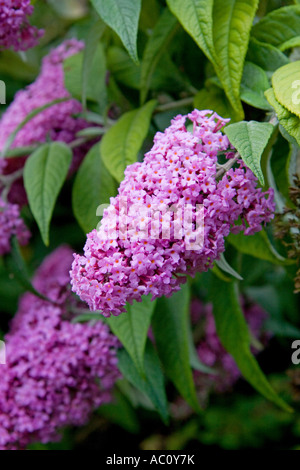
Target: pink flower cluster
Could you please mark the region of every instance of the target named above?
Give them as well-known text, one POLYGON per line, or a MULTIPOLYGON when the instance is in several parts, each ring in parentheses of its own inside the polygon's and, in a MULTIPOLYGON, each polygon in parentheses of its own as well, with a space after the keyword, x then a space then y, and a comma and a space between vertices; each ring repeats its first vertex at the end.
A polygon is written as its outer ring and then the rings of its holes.
POLYGON ((60 247, 44 261, 34 280, 35 287, 50 298, 55 304, 38 298, 30 294, 25 294, 21 301, 18 313, 14 317, 10 333, 5 337, 7 365, 1 365, 0 396, 0 450, 23 449, 30 443, 36 441, 45 443, 60 439, 59 430, 67 426, 81 425, 86 423, 94 409, 111 400, 111 391, 118 376, 116 351, 119 344, 116 337, 111 334, 107 326, 99 321, 94 324, 73 324, 65 319, 71 316, 66 307, 72 305, 71 293, 67 288, 69 279, 68 272, 72 259, 72 251, 67 247, 60 247))
MULTIPOLYGON (((197 390, 202 401, 205 401, 211 391, 223 393, 229 390, 241 376, 241 374, 232 356, 225 351, 217 335, 215 323, 213 315, 213 309, 211 304, 204 305, 200 300, 196 299, 192 301, 191 310, 191 314, 192 322, 201 334, 201 338, 197 346, 197 351, 201 362, 215 370, 216 375, 199 372, 195 372, 195 381, 197 390)), ((248 325, 251 335, 265 348, 270 338, 270 333, 264 330, 264 323, 267 318, 266 312, 258 305, 251 302, 247 302, 242 297, 241 301, 244 315, 248 325)), ((254 346, 251 351, 255 354, 259 352, 254 346)))
POLYGON ((233 151, 226 136, 220 131, 226 121, 211 111, 194 111, 186 116, 178 115, 164 133, 156 133, 153 147, 145 156, 144 162, 127 166, 124 179, 119 188, 119 195, 111 200, 110 207, 105 211, 99 231, 95 230, 88 234, 83 256, 76 255, 72 266, 71 279, 73 289, 89 306, 91 310, 100 310, 104 316, 117 315, 124 311, 125 302, 140 301, 142 295, 152 294, 153 299, 164 295, 168 296, 180 288, 180 284, 185 282, 185 276, 208 270, 224 250, 224 239, 229 233, 243 230, 247 236, 262 229, 261 224, 271 220, 275 208, 271 189, 266 194, 256 187, 257 179, 241 160, 220 179, 217 178, 217 157, 219 153, 226 153, 228 158, 233 158, 233 151), (175 234, 178 228, 175 218, 171 220, 170 237, 163 238, 165 220, 157 212, 155 237, 150 230, 154 219, 146 214, 154 208, 165 213, 171 207, 179 214, 187 205, 203 208, 204 224, 197 221, 197 214, 193 214, 187 221, 193 225, 187 232, 183 223, 184 234, 180 240, 175 234), (202 245, 195 249, 191 249, 192 241, 203 232, 202 245), (194 124, 191 132, 186 127, 187 118, 194 124), (124 213, 122 201, 127 200, 128 214, 124 213))
MULTIPOLYGON (((84 46, 83 42, 71 39, 64 42, 43 59, 41 71, 37 79, 24 90, 18 91, 13 102, 3 115, 0 124, 0 151, 4 147, 6 140, 22 121, 34 110, 58 99, 66 98, 70 96, 64 84, 63 60, 79 52, 84 46)), ((12 146, 13 148, 33 145, 45 142, 49 139, 69 143, 75 139, 77 133, 88 125, 84 119, 76 117, 82 110, 81 103, 75 99, 70 99, 52 106, 41 112, 26 124, 17 134, 12 146)), ((26 160, 22 158, 7 158, 0 172, 4 174, 10 174, 23 166, 26 160)), ((75 170, 88 150, 87 145, 75 149, 72 166, 75 170)), ((15 185, 9 196, 13 201, 24 203, 24 193, 20 184, 15 185)))
POLYGON ((30 237, 30 233, 20 216, 19 206, 15 204, 4 202, 0 196, 0 256, 4 255, 10 251, 10 242, 12 236, 16 236, 20 244, 23 245, 27 244, 30 237))
POLYGON ((12 47, 15 51, 24 51, 36 45, 39 39, 44 33, 44 31, 31 26, 27 18, 33 14, 33 7, 30 3, 30 0, 0 0, 0 48, 8 48, 12 47))

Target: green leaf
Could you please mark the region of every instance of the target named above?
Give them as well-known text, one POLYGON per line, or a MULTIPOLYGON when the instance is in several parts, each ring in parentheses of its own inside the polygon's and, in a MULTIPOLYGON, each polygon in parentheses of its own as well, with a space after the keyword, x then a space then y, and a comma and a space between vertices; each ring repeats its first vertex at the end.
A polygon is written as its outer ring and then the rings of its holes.
POLYGON ((272 109, 265 97, 264 93, 270 86, 266 72, 260 67, 250 62, 245 62, 245 63, 241 85, 241 100, 254 107, 268 111, 272 109))
POLYGON ((140 88, 140 82, 141 66, 133 62, 123 48, 115 46, 111 46, 108 50, 107 55, 107 63, 109 71, 113 74, 116 80, 127 86, 131 88, 138 89, 140 88))
POLYGON ((287 265, 295 263, 293 260, 290 260, 283 257, 277 252, 271 243, 265 231, 263 230, 252 235, 247 235, 247 236, 242 233, 234 234, 230 234, 227 239, 237 250, 241 252, 272 263, 278 265, 287 265))
POLYGON ((175 15, 184 28, 190 35, 212 63, 216 63, 213 43, 212 22, 213 0, 185 0, 184 2, 181 0, 167 0, 167 4, 172 13, 175 15))
POLYGON ((224 254, 222 253, 220 256, 220 260, 216 260, 215 263, 220 269, 229 274, 233 277, 241 281, 243 279, 228 263, 225 258, 224 254))
POLYGON ((109 203, 110 197, 116 196, 117 190, 117 186, 116 182, 106 168, 102 160, 100 149, 100 144, 95 144, 86 156, 80 167, 75 179, 72 192, 72 204, 74 214, 79 224, 85 233, 87 233, 96 228, 99 221, 99 215, 97 215, 97 210, 98 206, 109 203))
POLYGON ((112 331, 119 339, 133 361, 140 375, 145 374, 144 363, 144 355, 147 336, 156 301, 151 302, 151 295, 143 298, 142 302, 135 302, 131 305, 127 305, 127 311, 116 317, 111 316, 107 321, 112 331))
POLYGON ((115 177, 118 182, 122 181, 124 177, 124 171, 128 165, 133 164, 137 159, 138 153, 148 132, 152 113, 156 105, 156 100, 151 100, 142 107, 124 114, 113 127, 110 128, 101 141, 101 152, 104 163, 111 174, 115 177))
POLYGON ((273 90, 277 101, 283 106, 288 109, 291 113, 295 114, 300 118, 300 61, 295 61, 297 62, 292 62, 280 68, 273 74, 272 79, 273 90))
POLYGON ((92 3, 95 9, 104 22, 116 32, 122 41, 133 61, 138 62, 137 49, 137 40, 138 24, 141 7, 141 0, 91 0, 92 3))
POLYGON ((288 6, 277 9, 271 12, 254 25, 251 32, 252 36, 261 41, 275 46, 279 46, 291 39, 299 35, 300 27, 300 5, 295 5, 291 6, 288 6))
POLYGON ((127 350, 120 350, 118 354, 119 361, 118 364, 119 369, 123 376, 128 380, 139 390, 146 395, 147 395, 161 416, 166 425, 169 419, 168 415, 167 402, 164 383, 164 378, 158 357, 150 340, 148 340, 145 350, 145 376, 141 376, 136 368, 134 363, 126 351, 127 350))
POLYGON ((80 52, 67 58, 64 62, 64 79, 65 87, 73 97, 82 100, 85 108, 86 103, 86 99, 98 103, 102 112, 106 105, 107 96, 105 78, 106 80, 106 61, 103 47, 99 42, 94 51, 80 52))
POLYGON ((37 291, 32 284, 29 276, 26 264, 24 260, 16 237, 14 235, 11 240, 11 252, 4 257, 4 263, 9 273, 13 275, 13 276, 25 290, 35 295, 43 300, 50 301, 47 297, 37 291))
POLYGON ((79 52, 76 54, 72 55, 65 59, 63 63, 64 73, 64 83, 65 87, 72 97, 76 98, 81 101, 82 97, 82 80, 83 58, 83 52, 79 52))
POLYGON ((274 92, 272 88, 271 88, 265 92, 265 96, 275 111, 280 124, 295 141, 300 145, 300 121, 299 117, 292 113, 278 102, 275 96, 274 92))
POLYGON ((260 164, 260 160, 263 152, 270 138, 274 128, 272 124, 253 121, 245 122, 247 121, 241 121, 243 122, 236 123, 226 127, 224 131, 228 137, 231 144, 237 149, 246 165, 249 167, 258 178, 262 185, 264 185, 264 179, 260 164))
POLYGON ((190 305, 190 298, 188 285, 184 285, 180 291, 176 293, 169 299, 163 298, 159 300, 152 321, 153 330, 158 353, 167 374, 183 397, 192 408, 199 411, 199 405, 197 399, 190 362, 189 335, 189 329, 188 324, 190 317, 189 309, 190 305))
POLYGON ((300 37, 299 35, 295 37, 294 37, 287 41, 282 44, 279 48, 282 52, 283 51, 287 50, 291 48, 298 47, 300 46, 300 37))
POLYGON ((230 104, 223 90, 217 86, 211 85, 206 88, 201 89, 195 96, 194 101, 194 107, 200 110, 203 109, 208 109, 213 110, 222 117, 227 118, 231 118, 231 122, 235 122, 239 120, 239 116, 230 104))
POLYGON ((54 142, 42 146, 31 155, 26 161, 24 169, 24 182, 30 208, 40 229, 41 235, 45 245, 49 245, 49 226, 56 200, 62 187, 68 172, 72 157, 72 153, 68 146, 60 142, 54 142))
POLYGON ((289 63, 289 59, 278 49, 270 44, 262 43, 254 38, 250 38, 249 46, 247 54, 246 59, 260 66, 270 77, 276 69, 280 67, 289 63))
POLYGON ((141 72, 140 91, 141 89, 141 103, 144 103, 148 92, 153 74, 158 63, 172 39, 178 27, 177 19, 172 15, 168 9, 165 9, 159 19, 146 45, 143 56, 141 72))
POLYGON ((106 64, 106 58, 102 44, 98 43, 92 56, 92 51, 84 51, 82 74, 82 100, 84 108, 86 108, 86 103, 87 99, 99 103, 100 113, 103 114, 107 105, 107 96, 106 75, 107 71, 106 64))
POLYGON ((240 87, 242 76, 244 62, 249 42, 250 32, 255 14, 258 4, 258 0, 215 0, 213 11, 213 39, 215 52, 217 59, 215 66, 217 74, 233 107, 239 113, 241 120, 244 114, 240 99, 240 87))
POLYGON ((218 278, 214 277, 211 289, 211 297, 213 304, 213 311, 216 325, 217 333, 224 347, 234 358, 242 374, 249 383, 265 397, 287 411, 292 411, 290 407, 278 396, 269 383, 267 379, 261 370, 256 360, 250 350, 250 335, 248 327, 240 307, 237 286, 233 283, 225 283, 218 278))
POLYGON ((89 84, 97 87, 98 102, 106 101, 106 85, 105 81, 106 77, 106 60, 102 45, 98 43, 106 27, 100 19, 92 26, 85 43, 85 48, 83 54, 83 61, 81 81, 82 83, 82 100, 83 108, 86 109, 86 104, 89 84), (94 83, 91 84, 92 79, 94 83))
POLYGON ((107 404, 102 405, 98 410, 99 415, 103 416, 113 423, 117 424, 122 427, 127 431, 134 433, 139 432, 140 427, 136 412, 135 411, 127 399, 117 390, 115 390, 113 395, 112 402, 107 404))

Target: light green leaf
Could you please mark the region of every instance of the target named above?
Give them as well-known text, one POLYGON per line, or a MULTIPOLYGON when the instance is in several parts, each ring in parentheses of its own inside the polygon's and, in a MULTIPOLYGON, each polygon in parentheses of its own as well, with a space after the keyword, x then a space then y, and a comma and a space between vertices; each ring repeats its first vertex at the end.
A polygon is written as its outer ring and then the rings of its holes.
POLYGON ((159 360, 152 344, 148 339, 145 351, 145 375, 141 377, 134 363, 128 354, 124 349, 119 351, 118 356, 119 360, 118 365, 119 369, 124 377, 131 382, 134 386, 148 397, 162 417, 163 421, 167 424, 169 419, 167 406, 166 391, 165 393, 164 379, 159 360))
POLYGON ((151 302, 151 295, 143 298, 142 302, 135 302, 131 305, 127 305, 127 311, 116 317, 112 316, 106 320, 113 332, 119 339, 133 361, 140 375, 145 374, 144 363, 144 355, 147 336, 151 320, 154 310, 156 301, 151 302))
POLYGON ((247 236, 242 233, 234 234, 230 234, 227 239, 237 250, 241 252, 259 259, 265 260, 277 265, 287 265, 295 263, 293 260, 290 260, 283 257, 277 252, 271 243, 265 231, 263 230, 252 235, 247 235, 247 236))
POLYGON ((102 160, 100 149, 100 144, 96 144, 87 154, 79 169, 73 186, 72 195, 72 203, 74 214, 79 224, 85 233, 87 233, 96 228, 99 221, 99 215, 97 215, 97 209, 100 204, 108 204, 111 197, 115 196, 117 192, 117 186, 116 182, 106 168, 102 160))
POLYGON ((49 227, 56 200, 62 187, 68 172, 72 157, 72 153, 68 146, 60 142, 54 142, 42 146, 31 155, 26 161, 24 169, 24 182, 30 208, 40 229, 41 235, 45 245, 49 245, 49 227))
POLYGON ((260 41, 276 46, 279 46, 283 44, 287 41, 299 35, 300 27, 300 5, 295 5, 291 6, 287 6, 274 10, 264 17, 257 23, 256 23, 252 29, 251 35, 260 41))
POLYGON ((216 260, 215 263, 220 269, 229 274, 233 277, 241 281, 243 279, 229 264, 226 260, 224 255, 223 252, 220 256, 220 260, 216 260))
POLYGON ((213 0, 185 0, 184 2, 181 0, 167 0, 167 4, 172 13, 175 15, 184 28, 190 35, 212 63, 216 63, 214 50, 212 28, 213 30, 212 22, 213 0))
POLYGON ((158 353, 167 374, 183 397, 192 408, 199 411, 199 405, 197 399, 190 362, 189 335, 189 329, 188 325, 190 314, 189 310, 190 304, 190 298, 188 285, 184 285, 181 290, 168 299, 165 298, 159 299, 152 321, 153 330, 158 353))
POLYGON ((95 9, 104 22, 116 32, 122 41, 132 59, 136 62, 138 62, 137 49, 137 40, 138 24, 141 7, 141 0, 91 0, 92 3, 95 9))
POLYGON ((269 104, 264 95, 264 93, 270 86, 266 72, 260 67, 250 62, 245 62, 242 79, 240 93, 241 91, 241 100, 254 107, 265 110, 272 110, 272 108, 269 104))
POLYGON ((282 52, 283 51, 287 50, 291 48, 298 47, 300 46, 300 37, 299 35, 295 37, 294 37, 287 41, 282 44, 281 45, 279 48, 282 52))
POLYGON ((230 104, 223 90, 217 86, 211 85, 206 88, 201 89, 194 97, 194 107, 200 110, 203 109, 209 109, 214 111, 221 116, 225 118, 231 118, 231 122, 235 122, 239 120, 239 116, 230 104))
POLYGON ((176 18, 172 15, 168 9, 165 9, 159 19, 146 45, 143 56, 141 72, 140 91, 141 89, 141 103, 144 103, 149 89, 152 77, 156 67, 165 51, 168 45, 171 41, 177 29, 178 24, 176 18))
POLYGON ((244 114, 240 100, 240 87, 242 76, 244 62, 249 42, 250 32, 255 14, 258 4, 258 0, 215 0, 213 11, 213 38, 215 51, 217 58, 217 63, 216 72, 232 105, 240 115, 241 120, 244 114))
POLYGON ((267 74, 270 77, 276 69, 280 67, 289 63, 289 59, 278 49, 270 44, 262 43, 254 38, 250 38, 249 46, 247 54, 246 59, 254 63, 262 68, 267 74))
POLYGON ((249 167, 258 178, 262 185, 264 185, 264 179, 260 164, 260 160, 263 152, 270 138, 274 128, 271 123, 262 123, 254 121, 241 121, 243 122, 236 123, 226 127, 224 132, 226 133, 231 144, 237 149, 246 165, 249 167))
POLYGON ((101 152, 104 163, 111 174, 115 177, 118 182, 122 181, 124 177, 124 171, 127 166, 136 162, 139 151, 148 132, 152 113, 156 105, 156 100, 151 100, 142 107, 124 114, 113 127, 110 128, 101 141, 101 152))
POLYGON ((240 307, 237 286, 233 283, 225 283, 218 278, 214 277, 211 289, 211 297, 213 304, 213 311, 216 325, 217 333, 224 347, 234 358, 242 374, 249 383, 265 397, 287 411, 293 411, 276 393, 261 370, 256 360, 250 350, 250 344, 251 340, 249 330, 243 314, 240 307))
POLYGON ((300 118, 300 61, 296 61, 288 64, 280 68, 273 74, 272 79, 273 90, 277 101, 291 112, 295 114, 300 118))
POLYGON ((291 137, 296 141, 299 146, 300 144, 300 121, 299 117, 292 113, 278 102, 275 96, 274 92, 272 88, 271 88, 265 92, 265 96, 275 111, 280 124, 291 137))

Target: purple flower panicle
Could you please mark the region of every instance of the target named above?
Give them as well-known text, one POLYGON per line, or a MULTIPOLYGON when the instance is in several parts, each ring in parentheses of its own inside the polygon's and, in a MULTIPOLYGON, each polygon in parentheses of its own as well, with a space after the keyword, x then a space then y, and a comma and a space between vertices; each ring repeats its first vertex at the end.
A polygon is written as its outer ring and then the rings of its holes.
POLYGON ((10 242, 12 236, 16 236, 18 241, 22 245, 26 245, 28 242, 30 237, 30 233, 20 216, 19 206, 8 202, 4 202, 0 196, 0 256, 4 255, 10 251, 10 242))
POLYGON ((152 294, 153 299, 164 295, 168 296, 180 288, 180 284, 185 282, 187 276, 209 269, 224 250, 224 239, 229 233, 243 230, 247 236, 261 230, 263 224, 271 220, 275 208, 271 189, 265 193, 257 186, 257 178, 239 159, 236 168, 231 168, 221 179, 217 179, 217 157, 219 153, 227 153, 227 158, 232 158, 234 154, 227 137, 220 130, 227 121, 211 111, 194 111, 186 116, 178 115, 164 133, 156 133, 153 148, 146 154, 143 162, 128 166, 117 197, 111 199, 111 204, 104 212, 100 228, 88 234, 83 256, 76 255, 70 272, 73 290, 88 304, 91 310, 101 310, 104 316, 118 315, 124 311, 126 302, 139 301, 143 295, 152 294), (180 240, 175 232, 178 228, 178 220, 160 218, 160 210, 165 213, 170 208, 180 213, 188 206, 195 207, 202 205, 205 224, 198 224, 195 214, 189 217, 193 229, 185 230, 180 240), (191 249, 192 242, 202 231, 203 243, 197 249, 191 249), (186 129, 187 118, 192 122, 194 128, 191 132, 186 129), (154 221, 149 215, 152 209, 157 210, 158 216, 154 221), (171 226, 168 238, 163 236, 167 224, 171 226), (123 205, 123 200, 127 200, 127 214, 123 205), (123 226, 126 220, 126 231, 123 226))
POLYGON ((0 0, 0 48, 11 48, 17 51, 24 51, 35 46, 40 38, 44 34, 44 30, 39 30, 35 27, 30 25, 28 17, 32 15, 34 6, 30 5, 30 0, 0 0))
POLYGON ((111 334, 107 326, 99 321, 94 324, 73 324, 68 321, 70 314, 67 308, 73 301, 67 287, 69 279, 68 272, 72 259, 72 251, 67 247, 60 247, 44 261, 34 280, 34 286, 50 298, 55 304, 40 299, 30 294, 25 294, 21 300, 19 309, 13 320, 10 332, 5 336, 7 364, 1 366, 0 395, 0 449, 24 449, 29 443, 37 441, 44 443, 60 439, 59 430, 67 426, 82 425, 86 423, 95 408, 111 400, 111 390, 118 377, 116 350, 118 346, 118 339, 111 334))

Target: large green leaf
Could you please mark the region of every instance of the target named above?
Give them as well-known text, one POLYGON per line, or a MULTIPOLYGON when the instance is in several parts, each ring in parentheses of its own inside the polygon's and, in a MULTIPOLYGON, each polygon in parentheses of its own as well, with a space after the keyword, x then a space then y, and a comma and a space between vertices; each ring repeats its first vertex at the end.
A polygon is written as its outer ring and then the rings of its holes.
POLYGON ((299 35, 300 27, 300 5, 295 5, 291 6, 288 6, 277 9, 271 12, 254 25, 251 32, 252 36, 261 41, 275 46, 279 46, 291 39, 299 35))
POLYGON ((82 86, 82 98, 83 108, 86 109, 86 102, 88 97, 92 95, 99 104, 101 113, 105 110, 107 98, 106 75, 107 72, 106 67, 106 58, 102 44, 99 43, 99 40, 105 30, 105 26, 101 20, 94 24, 87 38, 84 51, 83 52, 83 63, 81 76, 82 86))
POLYGON ((300 61, 296 61, 288 64, 280 68, 273 74, 272 79, 273 90, 276 98, 279 103, 293 113, 300 117, 300 61))
POLYGON ((214 276, 211 288, 211 299, 213 303, 213 311, 216 325, 217 333, 224 347, 234 358, 242 374, 250 384, 264 396, 282 408, 287 411, 291 411, 290 407, 278 396, 269 383, 251 352, 250 347, 250 335, 248 327, 240 307, 237 286, 233 283, 227 283, 214 276))
POLYGON ((110 172, 119 182, 123 180, 125 168, 132 163, 136 162, 139 151, 148 132, 152 113, 156 105, 156 100, 151 100, 142 107, 138 109, 125 113, 111 129, 104 136, 101 143, 101 151, 103 160, 107 168, 110 172))
POLYGON ((140 375, 134 363, 124 348, 118 354, 119 359, 118 366, 123 376, 150 399, 152 403, 160 414, 163 420, 167 425, 168 421, 168 415, 167 402, 164 383, 164 377, 161 368, 160 363, 152 343, 148 340, 145 350, 145 375, 140 375))
POLYGON ((246 165, 249 167, 258 178, 262 185, 264 185, 264 179, 260 164, 260 160, 263 152, 270 138, 274 128, 272 124, 268 123, 262 123, 254 121, 243 121, 238 123, 235 123, 225 128, 225 132, 231 144, 237 149, 246 165))
POLYGON ((142 376, 145 372, 144 365, 144 358, 145 346, 148 332, 155 305, 155 301, 151 302, 151 296, 143 298, 142 302, 135 302, 131 305, 127 305, 127 311, 116 317, 111 317, 107 319, 108 324, 113 332, 119 339, 133 361, 137 369, 142 376))
POLYGON ((254 107, 265 110, 272 110, 272 108, 269 104, 264 95, 264 93, 270 86, 268 78, 266 72, 260 67, 250 62, 245 62, 242 79, 241 86, 241 100, 254 107))
POLYGON ((118 34, 132 59, 136 62, 138 61, 137 50, 137 40, 138 24, 141 7, 141 0, 91 0, 92 3, 95 9, 104 22, 106 23, 118 34))
POLYGON ((141 89, 141 103, 144 103, 149 89, 152 77, 156 67, 177 29, 178 24, 176 18, 172 15, 168 9, 165 9, 158 21, 146 45, 143 56, 141 72, 140 91, 141 89))
POLYGON ((140 86, 141 66, 133 62, 123 48, 115 46, 111 46, 107 52, 107 61, 108 69, 115 79, 128 87, 133 88, 139 90, 140 86))
POLYGON ((294 261, 285 258, 280 255, 275 249, 271 243, 265 231, 263 230, 252 235, 247 235, 247 236, 242 233, 234 234, 230 234, 227 239, 237 250, 241 252, 272 263, 278 265, 286 265, 294 263, 294 261))
POLYGON ((110 197, 115 196, 117 191, 117 186, 116 182, 103 163, 100 151, 100 144, 95 144, 86 156, 77 173, 72 192, 72 203, 74 214, 79 224, 85 233, 87 233, 96 228, 100 218, 97 214, 97 209, 99 205, 109 203, 110 197))
POLYGON ((249 42, 250 32, 255 14, 258 4, 258 0, 215 0, 213 11, 213 39, 215 52, 217 59, 217 63, 215 66, 218 76, 232 105, 239 113, 241 118, 243 118, 243 111, 240 99, 240 85, 242 77, 244 62, 249 42))
POLYGON ((103 47, 99 42, 96 47, 95 43, 90 45, 92 49, 84 52, 80 52, 67 58, 64 62, 64 77, 65 87, 73 97, 83 101, 84 107, 87 99, 88 100, 98 103, 101 110, 105 109, 107 96, 105 79, 106 77, 106 62, 103 47))
POLYGON ((290 62, 289 61, 285 54, 275 47, 270 44, 260 42, 254 38, 250 38, 249 46, 247 54, 246 59, 260 66, 270 77, 276 69, 290 62))
POLYGON ((30 207, 39 227, 43 241, 47 246, 49 243, 49 226, 56 200, 62 187, 68 172, 72 157, 72 153, 68 146, 60 142, 54 142, 42 146, 37 150, 27 159, 24 170, 24 183, 30 207))
POLYGON ((176 293, 169 299, 163 298, 159 300, 152 320, 152 324, 158 353, 167 374, 184 398, 195 410, 199 410, 199 406, 196 395, 192 372, 190 364, 189 332, 189 326, 188 328, 190 300, 188 285, 184 285, 180 291, 176 293))
POLYGON ((265 96, 275 111, 280 124, 291 137, 296 141, 299 146, 300 144, 300 118, 292 113, 278 102, 275 96, 274 92, 272 88, 271 88, 265 92, 265 96))
POLYGON ((195 41, 213 64, 216 63, 213 43, 212 22, 213 0, 185 0, 184 2, 181 0, 167 0, 167 4, 171 11, 177 18, 184 28, 195 41))

